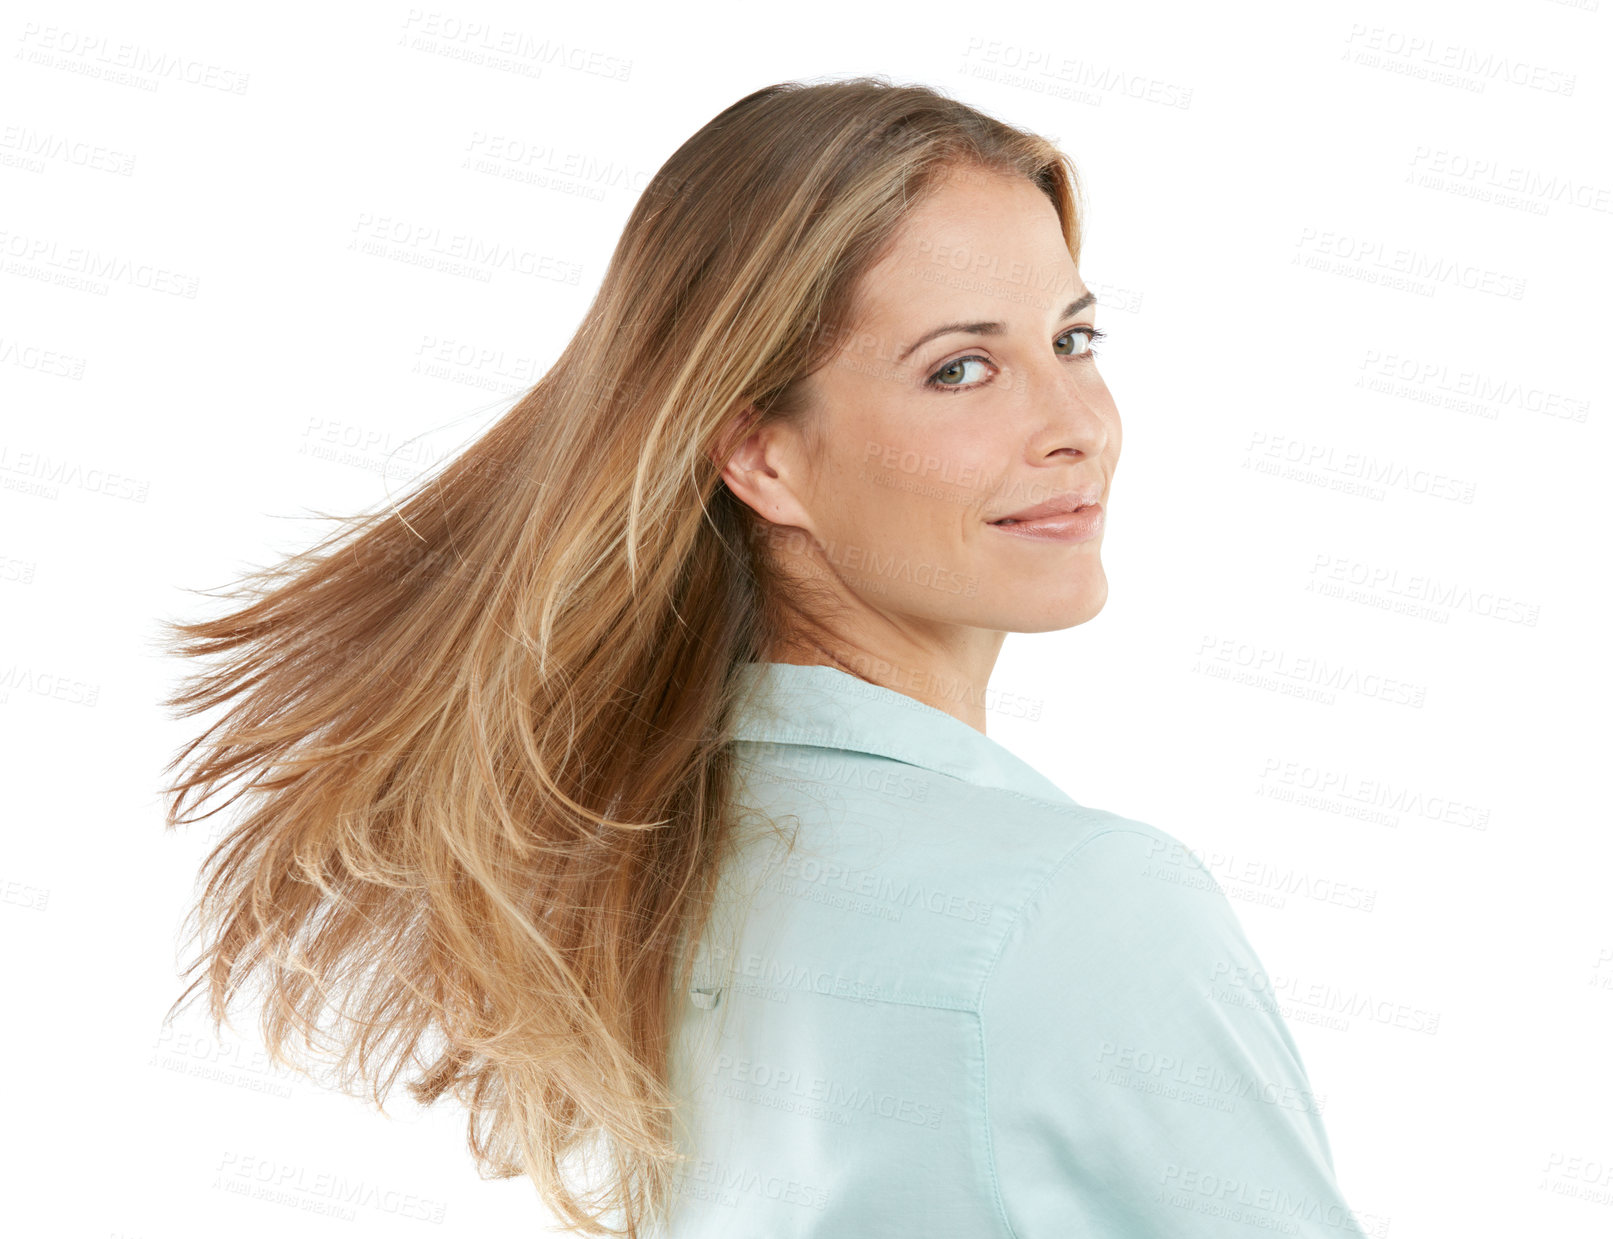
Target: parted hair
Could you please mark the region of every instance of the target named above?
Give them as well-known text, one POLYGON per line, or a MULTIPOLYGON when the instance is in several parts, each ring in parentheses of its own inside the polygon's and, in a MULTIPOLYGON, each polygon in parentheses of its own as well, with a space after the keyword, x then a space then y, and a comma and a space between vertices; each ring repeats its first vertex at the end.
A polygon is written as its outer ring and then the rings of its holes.
POLYGON ((592 304, 559 359, 482 436, 387 505, 345 518, 307 549, 202 595, 226 601, 218 617, 163 620, 162 648, 192 662, 164 706, 181 718, 211 715, 164 769, 168 829, 238 806, 206 856, 186 921, 197 949, 167 1020, 203 992, 216 1030, 241 992, 257 993, 261 1036, 274 1061, 307 1072, 324 1061, 342 1088, 364 1085, 380 1107, 400 1076, 420 1105, 451 1094, 468 1109, 468 1145, 483 1177, 530 1176, 553 1216, 575 1234, 653 1235, 678 1191, 677 1108, 667 1078, 670 1026, 706 924, 729 831, 730 735, 740 664, 762 660, 812 615, 768 553, 768 524, 722 485, 721 472, 737 439, 770 419, 793 418, 812 434, 809 380, 856 326, 858 284, 941 174, 967 168, 1031 179, 1054 202, 1071 255, 1079 262, 1080 190, 1073 165, 1054 145, 927 87, 860 78, 769 85, 724 108, 666 160, 632 209, 592 304))

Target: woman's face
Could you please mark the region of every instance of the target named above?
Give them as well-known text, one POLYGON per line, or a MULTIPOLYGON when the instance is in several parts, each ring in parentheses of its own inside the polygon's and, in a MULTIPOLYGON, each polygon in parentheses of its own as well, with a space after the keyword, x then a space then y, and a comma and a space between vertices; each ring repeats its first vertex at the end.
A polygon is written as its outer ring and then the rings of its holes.
POLYGON ((972 170, 956 172, 911 215, 889 255, 866 276, 860 288, 860 321, 831 362, 810 377, 802 420, 768 425, 748 441, 725 476, 735 491, 772 524, 769 547, 788 572, 834 592, 834 633, 854 648, 902 667, 935 651, 960 667, 995 658, 1004 632, 1041 632, 1078 625, 1100 612, 1108 593, 1100 552, 1111 481, 1121 446, 1119 413, 1090 353, 1096 308, 1066 248, 1053 203, 1028 180, 972 170), (1032 524, 1015 533, 993 521, 1071 495, 1100 505, 1088 536, 1052 536, 1032 524))

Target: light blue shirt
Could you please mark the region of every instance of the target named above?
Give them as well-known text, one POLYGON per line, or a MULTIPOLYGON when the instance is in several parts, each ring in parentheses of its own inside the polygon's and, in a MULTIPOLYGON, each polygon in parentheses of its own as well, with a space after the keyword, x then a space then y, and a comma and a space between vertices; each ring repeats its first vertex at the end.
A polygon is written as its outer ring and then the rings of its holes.
POLYGON ((1063 1239, 1137 1239, 1281 1234, 1335 1238, 1363 1233, 1337 1188, 1320 1108, 1289 1030, 1257 982, 1263 970, 1221 888, 1181 843, 1157 828, 1078 803, 1007 749, 955 717, 832 667, 753 662, 740 669, 751 694, 737 724, 738 798, 796 834, 793 850, 766 830, 740 825, 688 994, 679 994, 669 1073, 684 1123, 679 1147, 687 1153, 669 1233, 675 1239, 784 1239, 788 1236, 1063 1239))

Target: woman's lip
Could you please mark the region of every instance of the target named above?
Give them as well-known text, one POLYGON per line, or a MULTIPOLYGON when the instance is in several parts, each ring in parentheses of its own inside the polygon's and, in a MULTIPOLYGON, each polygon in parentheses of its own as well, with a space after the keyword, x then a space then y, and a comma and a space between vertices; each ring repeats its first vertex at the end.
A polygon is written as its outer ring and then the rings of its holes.
POLYGON ((1007 524, 990 522, 991 526, 1009 534, 1038 539, 1065 542, 1078 542, 1093 539, 1103 527, 1104 512, 1102 504, 1096 503, 1070 512, 1007 524))

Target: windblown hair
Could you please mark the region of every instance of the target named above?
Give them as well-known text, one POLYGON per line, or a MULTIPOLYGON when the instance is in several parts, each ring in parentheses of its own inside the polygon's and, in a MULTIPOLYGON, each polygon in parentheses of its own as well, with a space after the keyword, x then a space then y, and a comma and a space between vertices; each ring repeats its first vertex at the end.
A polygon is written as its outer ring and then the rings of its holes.
POLYGON ((288 1048, 293 1036, 334 1063, 342 1087, 367 1082, 379 1107, 401 1073, 421 1105, 450 1093, 469 1109, 468 1144, 483 1177, 530 1175, 548 1208, 574 1233, 645 1236, 667 1216, 679 1157, 667 1071, 670 1025, 708 919, 726 841, 737 667, 767 657, 808 615, 767 550, 767 524, 721 484, 720 471, 744 434, 772 419, 793 418, 810 433, 810 379, 856 326, 858 284, 941 173, 973 168, 1031 179, 1054 202, 1071 255, 1079 262, 1080 186, 1058 148, 928 88, 866 77, 761 88, 719 113, 672 154, 634 206, 593 303, 559 360, 484 435, 385 509, 347 518, 309 549, 206 595, 231 601, 221 618, 163 623, 164 649, 203 662, 163 704, 184 718, 229 706, 167 765, 168 828, 209 818, 246 795, 246 806, 204 860, 192 939, 201 944, 168 1020, 204 985, 215 1030, 249 980, 261 987, 260 1031, 274 1062, 307 1071, 288 1048), (579 1159, 603 1172, 591 1192, 569 1182, 579 1159))

